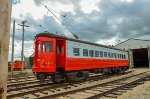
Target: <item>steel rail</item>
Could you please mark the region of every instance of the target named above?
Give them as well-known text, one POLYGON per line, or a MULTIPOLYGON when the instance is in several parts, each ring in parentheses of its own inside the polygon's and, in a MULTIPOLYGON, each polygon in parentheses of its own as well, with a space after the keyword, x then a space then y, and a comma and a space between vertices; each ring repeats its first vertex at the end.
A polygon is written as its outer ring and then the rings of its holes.
POLYGON ((111 81, 103 83, 95 85, 90 86, 83 88, 76 89, 64 92, 56 93, 57 94, 48 95, 40 97, 34 98, 37 99, 45 99, 54 98, 62 96, 69 94, 71 94, 82 91, 94 88, 95 87, 103 86, 107 84, 113 83, 117 81, 123 80, 136 76, 141 75, 146 73, 148 72, 145 72, 141 73, 133 75, 123 78, 118 79, 110 82, 111 81))

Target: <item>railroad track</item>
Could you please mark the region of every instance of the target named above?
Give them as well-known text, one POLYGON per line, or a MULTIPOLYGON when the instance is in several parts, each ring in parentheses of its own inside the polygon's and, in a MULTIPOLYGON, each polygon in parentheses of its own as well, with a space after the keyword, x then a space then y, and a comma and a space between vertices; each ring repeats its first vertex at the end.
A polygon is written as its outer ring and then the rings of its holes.
MULTIPOLYGON (((19 90, 30 88, 28 89, 33 88, 39 87, 46 86, 56 85, 57 87, 57 85, 53 83, 50 79, 45 80, 44 82, 42 82, 38 80, 25 82, 16 83, 10 84, 7 85, 8 89, 7 91, 8 93, 14 91, 21 91, 19 90)), ((103 75, 99 74, 100 75, 91 75, 89 79, 89 81, 91 81, 95 79, 105 79, 111 76, 106 75, 103 75)), ((62 83, 61 81, 60 83, 62 83)), ((58 82, 57 84, 59 84, 58 82)))
POLYGON ((47 93, 47 95, 42 95, 37 97, 36 99, 47 99, 51 98, 64 99, 74 99, 78 98, 83 99, 98 99, 102 97, 103 97, 102 99, 104 99, 105 96, 106 97, 113 98, 117 98, 117 96, 123 94, 121 93, 125 92, 130 89, 140 84, 143 84, 145 81, 150 80, 150 74, 148 74, 144 72, 145 73, 142 73, 125 77, 118 79, 103 83, 98 83, 94 84, 94 83, 90 85, 90 84, 86 86, 87 85, 83 86, 79 86, 75 88, 71 88, 68 90, 50 93, 47 93))
MULTIPOLYGON (((89 80, 84 82, 78 82, 69 84, 71 83, 59 83, 55 84, 51 82, 44 83, 38 84, 40 83, 36 84, 34 82, 32 86, 32 84, 25 86, 18 87, 9 89, 7 90, 8 92, 7 98, 17 98, 15 97, 26 98, 30 97, 34 98, 41 97, 40 94, 44 94, 45 96, 52 92, 52 93, 55 92, 60 91, 62 89, 64 90, 71 89, 71 87, 75 87, 82 86, 85 82, 85 84, 87 83, 91 83, 101 81, 101 80, 110 78, 115 76, 119 76, 122 74, 117 74, 119 75, 102 75, 90 76, 89 80)), ((125 75, 126 75, 131 72, 126 72, 125 75)))
MULTIPOLYGON (((49 85, 52 85, 52 83, 51 79, 46 79, 45 81, 41 81, 36 79, 33 80, 32 78, 32 80, 22 81, 10 83, 7 84, 7 92, 16 91, 24 89, 30 88, 33 87, 31 88, 37 87, 49 85)), ((107 76, 104 76, 100 74, 98 74, 94 75, 96 74, 93 75, 92 73, 90 78, 94 79, 92 78, 95 77, 95 79, 98 78, 100 78, 100 76, 103 76, 103 78, 107 76)))
POLYGON ((7 84, 7 92, 16 91, 23 89, 31 88, 36 87, 48 85, 53 82, 50 81, 52 80, 47 80, 44 82, 42 82, 38 80, 33 80, 33 81, 19 82, 20 83, 7 84))
POLYGON ((7 80, 7 84, 11 84, 20 82, 31 81, 37 79, 33 76, 27 76, 25 77, 20 77, 14 78, 10 78, 7 80))
POLYGON ((141 84, 144 84, 145 81, 150 81, 150 74, 148 75, 146 75, 139 78, 137 78, 134 80, 127 82, 119 82, 121 83, 117 82, 113 82, 115 83, 112 85, 111 84, 106 86, 113 86, 109 89, 107 89, 101 93, 99 93, 95 95, 89 97, 86 99, 96 99, 102 97, 103 97, 117 98, 118 95, 122 95, 122 93, 128 91, 126 90, 130 90, 135 87, 141 84))

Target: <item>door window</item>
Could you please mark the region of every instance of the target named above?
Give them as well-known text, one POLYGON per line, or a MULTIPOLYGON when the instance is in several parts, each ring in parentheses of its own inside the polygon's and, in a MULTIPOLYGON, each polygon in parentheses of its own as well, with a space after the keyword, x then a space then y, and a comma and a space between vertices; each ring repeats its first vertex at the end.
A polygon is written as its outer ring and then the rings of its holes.
POLYGON ((62 54, 63 52, 63 46, 57 46, 57 52, 58 54, 62 54))
POLYGON ((43 42, 42 45, 42 51, 45 52, 52 52, 53 50, 53 42, 43 42))
POLYGON ((41 52, 40 42, 38 45, 38 53, 42 53, 41 52))

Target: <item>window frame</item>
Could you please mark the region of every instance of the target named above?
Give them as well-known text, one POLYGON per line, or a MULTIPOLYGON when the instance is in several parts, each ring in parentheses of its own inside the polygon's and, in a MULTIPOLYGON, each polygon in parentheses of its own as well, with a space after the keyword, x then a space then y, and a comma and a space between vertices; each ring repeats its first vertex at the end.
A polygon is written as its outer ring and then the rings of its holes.
POLYGON ((83 56, 89 57, 87 56, 89 56, 88 49, 83 49, 83 56))
POLYGON ((104 57, 107 57, 107 52, 104 52, 104 57))
POLYGON ((80 48, 73 48, 73 55, 76 56, 80 56, 80 48))
POLYGON ((50 53, 54 51, 54 46, 52 45, 54 45, 53 41, 44 41, 42 42, 41 43, 41 53, 50 53), (47 45, 49 46, 46 46, 47 45))
POLYGON ((64 46, 57 46, 57 54, 64 54, 64 46))
POLYGON ((112 53, 108 52, 108 58, 111 58, 111 54, 112 53))
POLYGON ((114 54, 114 58, 117 58, 117 56, 115 52, 114 54))
POLYGON ((89 55, 90 57, 94 57, 94 50, 89 50, 89 55))
POLYGON ((103 51, 99 51, 100 55, 100 57, 104 57, 104 55, 103 51))
POLYGON ((95 51, 95 57, 99 57, 99 51, 95 51))

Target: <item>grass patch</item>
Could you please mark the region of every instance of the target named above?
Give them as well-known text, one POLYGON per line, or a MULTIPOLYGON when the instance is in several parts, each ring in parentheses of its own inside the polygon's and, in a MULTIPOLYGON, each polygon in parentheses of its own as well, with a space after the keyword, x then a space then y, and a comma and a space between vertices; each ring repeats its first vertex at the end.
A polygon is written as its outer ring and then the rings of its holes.
MULTIPOLYGON (((13 78, 22 77, 32 75, 31 72, 32 71, 26 70, 24 71, 14 71, 13 74, 13 78)), ((8 73, 8 78, 11 78, 11 72, 8 73)))

